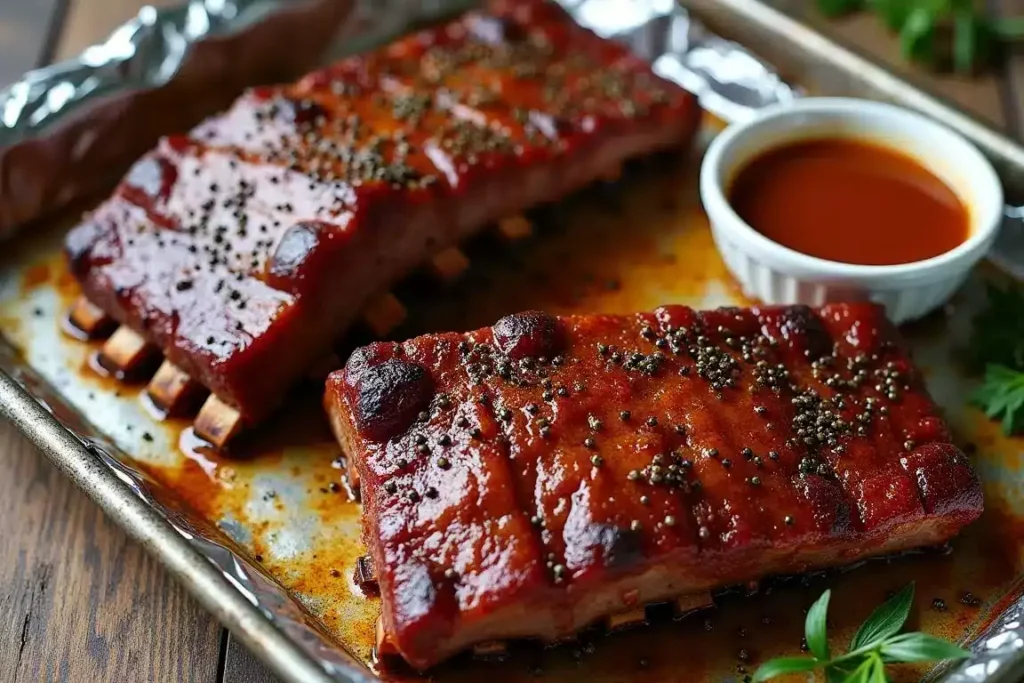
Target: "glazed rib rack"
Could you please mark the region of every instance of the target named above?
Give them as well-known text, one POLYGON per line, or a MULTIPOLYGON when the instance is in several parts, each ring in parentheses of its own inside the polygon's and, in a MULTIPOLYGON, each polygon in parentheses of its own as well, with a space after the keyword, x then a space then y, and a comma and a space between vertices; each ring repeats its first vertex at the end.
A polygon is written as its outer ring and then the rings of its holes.
POLYGON ((558 5, 544 0, 519 2, 496 1, 453 22, 404 38, 372 54, 346 59, 288 86, 251 90, 228 111, 183 136, 169 137, 134 166, 112 197, 68 235, 65 246, 70 266, 85 295, 71 310, 71 322, 86 335, 103 336, 113 319, 120 325, 101 349, 101 362, 115 374, 128 375, 163 359, 147 390, 156 403, 169 412, 188 412, 210 391, 195 420, 196 432, 221 446, 241 428, 267 417, 301 376, 326 357, 341 334, 361 316, 376 335, 385 335, 403 317, 403 308, 387 289, 425 261, 444 278, 455 277, 468 263, 456 246, 471 234, 495 222, 512 240, 531 232, 523 211, 615 174, 623 160, 688 143, 700 116, 692 96, 657 77, 623 46, 603 40, 574 23, 558 5))
POLYGON ((371 555, 360 563, 363 580, 377 580, 382 600, 377 652, 397 655, 423 669, 477 643, 526 638, 556 641, 603 619, 611 627, 642 619, 645 604, 676 600, 681 610, 709 603, 709 590, 947 541, 982 512, 982 492, 970 463, 954 445, 918 374, 879 306, 847 303, 815 309, 797 306, 704 311, 671 305, 645 314, 557 318, 537 311, 513 315, 469 334, 432 334, 401 343, 378 342, 360 349, 328 380, 325 401, 334 429, 362 491, 364 540, 371 555))

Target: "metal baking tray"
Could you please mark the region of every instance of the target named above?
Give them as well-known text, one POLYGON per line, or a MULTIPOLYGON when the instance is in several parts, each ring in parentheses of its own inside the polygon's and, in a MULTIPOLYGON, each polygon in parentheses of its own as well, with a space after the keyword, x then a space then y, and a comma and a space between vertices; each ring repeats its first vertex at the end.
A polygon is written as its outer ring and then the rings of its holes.
MULTIPOLYGON (((183 583, 197 599, 286 681, 377 681, 368 656, 375 602, 358 594, 349 577, 352 559, 359 554, 357 507, 338 489, 337 448, 319 422, 316 391, 306 392, 287 413, 257 433, 234 459, 204 453, 181 422, 157 423, 138 396, 139 389, 96 376, 88 368, 94 347, 62 336, 58 319, 77 292, 57 256, 62 225, 57 220, 18 237, 0 259, 0 411, 183 583)), ((548 651, 531 650, 503 666, 461 660, 432 674, 435 681, 593 680, 740 680, 762 660, 798 646, 802 611, 827 584, 835 585, 837 632, 850 631, 887 589, 918 579, 917 622, 927 630, 969 640, 975 659, 949 670, 901 669, 896 680, 1017 681, 1024 675, 1024 629, 1021 625, 1024 559, 1018 516, 1024 512, 1024 482, 1015 472, 1024 443, 1000 437, 995 426, 960 408, 949 415, 957 434, 979 446, 975 461, 987 486, 987 517, 954 543, 951 551, 878 562, 849 573, 769 584, 759 597, 722 596, 727 608, 682 621, 548 651), (981 586, 976 605, 964 591, 981 586), (947 609, 928 608, 931 599, 945 600, 947 609)), ((695 157, 641 164, 612 191, 584 193, 537 216, 539 237, 516 249, 471 248, 475 267, 453 291, 407 292, 412 317, 400 334, 433 329, 469 329, 529 303, 556 311, 645 309, 671 300, 710 306, 740 300, 715 253, 695 194, 695 157)), ((705 107, 725 119, 746 116, 759 106, 799 95, 799 90, 886 99, 924 112, 967 135, 996 163, 1011 199, 1024 196, 1024 148, 967 115, 759 0, 685 0, 683 10, 669 0, 563 0, 581 21, 655 59, 657 70, 697 91, 705 107)), ((905 330, 939 403, 957 407, 969 382, 952 364, 987 279, 1006 277, 985 265, 947 310, 905 330)), ((1013 224, 1003 254, 1016 247, 1013 224)))

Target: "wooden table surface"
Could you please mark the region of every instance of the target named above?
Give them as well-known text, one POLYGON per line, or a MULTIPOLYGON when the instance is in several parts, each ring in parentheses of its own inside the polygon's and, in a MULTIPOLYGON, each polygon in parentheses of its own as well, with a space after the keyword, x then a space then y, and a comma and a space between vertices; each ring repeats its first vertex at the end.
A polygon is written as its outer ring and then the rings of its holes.
MULTIPOLYGON (((243 649, 150 558, 7 423, 0 421, 0 682, 57 680, 75 682, 120 681, 257 683, 276 680, 243 649)), ((0 0, 0 84, 8 82, 25 70, 68 56, 101 39, 145 4, 167 4, 180 0, 0 0)), ((1005 74, 969 82, 954 78, 933 79, 938 90, 1019 138, 1024 120, 1024 59, 1013 58, 1005 74)), ((898 48, 869 16, 846 21, 838 30, 844 38, 898 64, 898 48)), ((988 0, 994 12, 1024 15, 1024 0, 988 0)))

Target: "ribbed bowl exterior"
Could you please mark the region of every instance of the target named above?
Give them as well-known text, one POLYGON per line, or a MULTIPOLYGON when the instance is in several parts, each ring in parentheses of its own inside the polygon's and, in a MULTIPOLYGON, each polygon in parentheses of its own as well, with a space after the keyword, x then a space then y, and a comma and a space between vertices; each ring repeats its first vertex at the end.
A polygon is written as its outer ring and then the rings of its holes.
POLYGON ((971 267, 949 272, 947 277, 931 282, 910 286, 903 284, 896 288, 887 289, 846 282, 831 283, 817 279, 807 279, 792 275, 759 260, 746 250, 741 240, 734 240, 713 225, 712 230, 716 245, 729 271, 739 283, 746 296, 768 304, 803 304, 819 306, 829 302, 871 300, 884 306, 888 317, 898 324, 919 318, 944 304, 964 282, 971 267))

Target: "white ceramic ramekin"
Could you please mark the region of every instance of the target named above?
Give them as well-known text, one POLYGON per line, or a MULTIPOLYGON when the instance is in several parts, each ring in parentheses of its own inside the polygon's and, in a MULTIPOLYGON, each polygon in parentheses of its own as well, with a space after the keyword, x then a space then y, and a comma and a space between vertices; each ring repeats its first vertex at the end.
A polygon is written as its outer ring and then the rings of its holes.
POLYGON ((706 153, 701 170, 700 191, 718 249, 730 271, 737 278, 746 294, 767 303, 820 305, 827 302, 870 299, 884 305, 890 318, 897 322, 918 318, 944 303, 962 283, 973 265, 986 255, 996 236, 1003 212, 1003 191, 994 169, 981 153, 962 137, 928 118, 894 106, 865 100, 838 98, 810 98, 767 109, 750 121, 732 125, 713 140, 706 153), (770 149, 801 140, 838 136, 884 144, 911 156, 948 185, 968 208, 970 219, 969 238, 953 250, 926 260, 890 266, 851 265, 805 255, 772 241, 745 223, 730 206, 726 195, 737 172, 753 158, 770 149))

